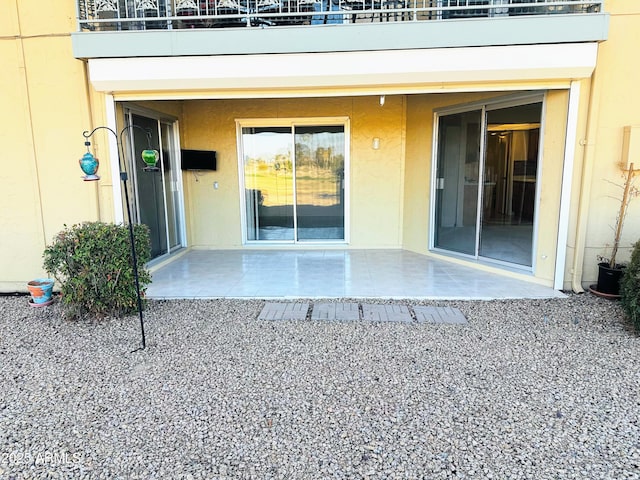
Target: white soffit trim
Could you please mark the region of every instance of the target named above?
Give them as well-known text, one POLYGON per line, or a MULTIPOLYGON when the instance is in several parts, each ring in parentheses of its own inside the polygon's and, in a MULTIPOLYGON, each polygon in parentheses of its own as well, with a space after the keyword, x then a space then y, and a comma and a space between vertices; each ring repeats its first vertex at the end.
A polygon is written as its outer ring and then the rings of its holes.
POLYGON ((366 88, 372 86, 383 86, 450 83, 455 82, 495 82, 521 80, 577 79, 589 77, 595 67, 598 43, 507 46, 329 53, 169 57, 89 59, 90 79, 95 89, 103 92, 176 91, 209 89, 222 90, 325 88, 336 87, 366 88))

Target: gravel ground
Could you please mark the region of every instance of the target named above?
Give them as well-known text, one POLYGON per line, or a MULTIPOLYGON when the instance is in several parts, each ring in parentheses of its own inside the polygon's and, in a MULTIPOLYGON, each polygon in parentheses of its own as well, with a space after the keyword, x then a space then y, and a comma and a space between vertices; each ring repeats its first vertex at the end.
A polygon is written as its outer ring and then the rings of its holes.
POLYGON ((140 344, 137 317, 96 322, 64 320, 57 305, 40 309, 28 308, 26 297, 0 297, 0 478, 235 478, 316 479, 347 478, 640 479, 640 337, 628 329, 617 304, 586 294, 563 299, 475 302, 412 302, 412 304, 458 306, 469 320, 469 326, 362 322, 258 321, 262 300, 153 301, 146 312, 147 350, 130 352, 140 344))

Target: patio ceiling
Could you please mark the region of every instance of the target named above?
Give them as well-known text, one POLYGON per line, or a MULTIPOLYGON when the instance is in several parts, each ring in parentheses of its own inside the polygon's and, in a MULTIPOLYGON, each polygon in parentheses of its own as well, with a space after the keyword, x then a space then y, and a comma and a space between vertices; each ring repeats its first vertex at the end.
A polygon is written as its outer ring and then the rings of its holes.
POLYGON ((129 58, 101 58, 88 60, 90 80, 96 90, 106 92, 155 92, 159 93, 172 92, 188 96, 193 91, 210 91, 210 95, 221 97, 230 96, 253 97, 282 95, 295 96, 318 95, 318 92, 347 89, 352 94, 370 94, 374 89, 378 94, 383 89, 395 89, 395 93, 442 91, 446 84, 485 84, 511 82, 557 82, 556 88, 567 88, 571 79, 590 77, 595 67, 598 43, 578 43, 557 45, 499 46, 360 52, 341 52, 309 54, 290 54, 129 58))

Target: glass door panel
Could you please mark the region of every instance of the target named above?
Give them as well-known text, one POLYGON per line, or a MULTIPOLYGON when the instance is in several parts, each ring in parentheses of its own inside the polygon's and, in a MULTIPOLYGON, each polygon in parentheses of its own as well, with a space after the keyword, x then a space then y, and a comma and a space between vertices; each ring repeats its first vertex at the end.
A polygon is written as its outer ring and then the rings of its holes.
POLYGON ((480 146, 482 110, 445 115, 439 117, 437 170, 436 175, 436 199, 434 247, 476 256, 477 213, 478 207, 478 186, 480 175, 480 146))
POLYGON ((297 234, 298 240, 344 240, 344 234, 344 126, 305 126, 295 127, 295 175, 297 234))
POLYGON ((171 124, 161 123, 162 144, 161 149, 162 166, 164 182, 164 186, 166 194, 167 224, 167 232, 170 250, 179 247, 181 243, 181 236, 180 225, 178 217, 179 208, 178 173, 175 167, 175 162, 173 156, 175 150, 174 145, 173 129, 171 124))
POLYGON ((294 217, 294 177, 292 155, 292 132, 290 127, 257 128, 243 127, 242 133, 244 181, 245 189, 246 221, 247 240, 287 240, 291 241, 295 240, 294 217))
POLYGON ((487 123, 483 207, 481 211, 481 226, 479 250, 480 256, 510 263, 532 267, 533 234, 538 166, 538 150, 542 103, 529 104, 487 111, 486 118, 487 123))
POLYGON ((176 149, 173 123, 136 114, 126 110, 126 123, 140 128, 128 128, 127 147, 131 185, 136 221, 148 225, 150 233, 152 259, 167 254, 173 250, 182 246, 182 225, 180 217, 181 203, 179 184, 179 172, 175 167, 175 155, 176 149), (145 166, 140 157, 141 151, 150 147, 159 151, 158 171, 152 172, 143 170, 145 166), (148 130, 151 134, 150 146, 144 130, 148 130))
MULTIPOLYGON (((136 187, 139 221, 149 226, 151 243, 151 254, 153 258, 168 252, 166 228, 165 203, 162 171, 164 167, 161 160, 157 163, 160 170, 156 172, 147 172, 142 169, 146 166, 139 156, 141 151, 149 148, 147 137, 144 131, 137 128, 130 129, 133 140, 133 155, 134 175, 136 187)), ((160 145, 159 139, 158 120, 132 114, 131 122, 135 125, 151 131, 151 147, 160 145)))

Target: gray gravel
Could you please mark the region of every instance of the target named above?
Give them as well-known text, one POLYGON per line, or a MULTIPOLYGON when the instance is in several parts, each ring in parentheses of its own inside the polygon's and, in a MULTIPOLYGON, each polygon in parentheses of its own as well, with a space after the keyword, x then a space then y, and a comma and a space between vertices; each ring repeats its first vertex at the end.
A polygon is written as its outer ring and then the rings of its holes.
POLYGON ((0 478, 246 478, 311 479, 372 478, 615 479, 640 478, 640 337, 627 328, 618 304, 585 294, 564 299, 475 302, 415 302, 411 304, 457 306, 469 320, 468 326, 409 323, 298 321, 260 321, 256 319, 264 303, 258 300, 152 301, 146 313, 148 349, 131 353, 140 343, 137 317, 96 322, 64 320, 57 305, 39 309, 28 307, 26 297, 0 297, 0 478))

